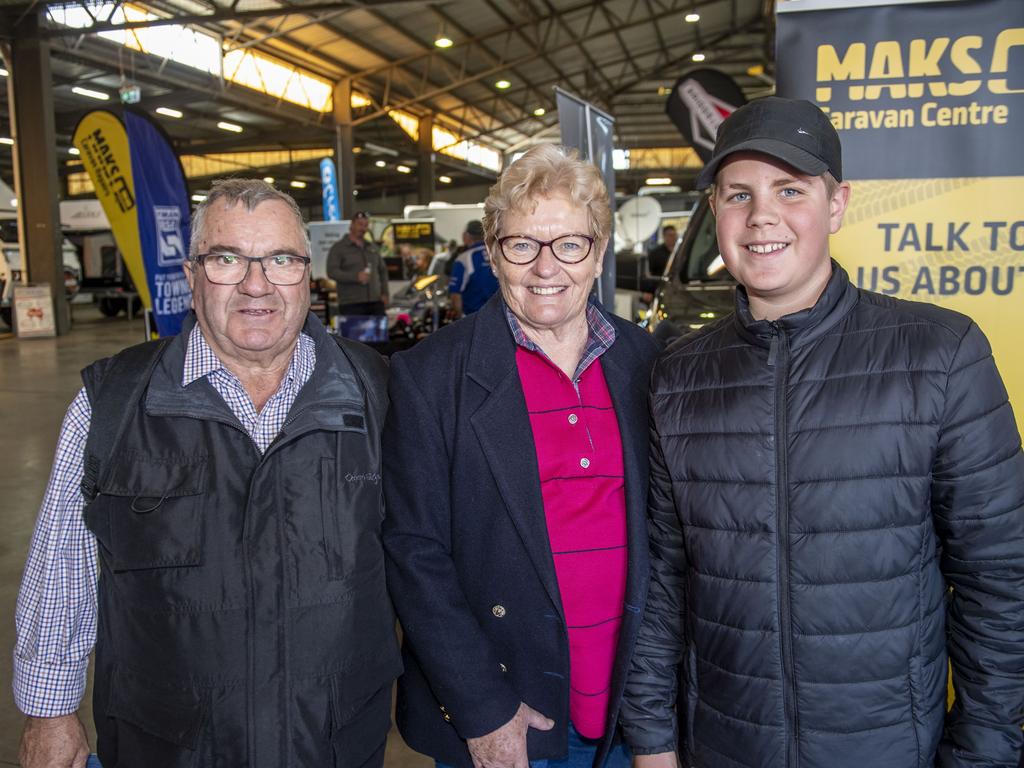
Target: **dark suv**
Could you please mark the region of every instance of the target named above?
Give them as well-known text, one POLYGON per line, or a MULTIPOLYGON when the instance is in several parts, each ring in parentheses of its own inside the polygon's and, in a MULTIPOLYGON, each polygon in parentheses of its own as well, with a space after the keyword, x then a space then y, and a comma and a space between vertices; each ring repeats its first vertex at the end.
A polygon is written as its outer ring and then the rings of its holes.
POLYGON ((665 276, 655 292, 647 324, 649 329, 658 337, 667 340, 690 332, 732 311, 735 282, 722 263, 716 237, 715 220, 706 195, 700 202, 689 222, 681 243, 667 266, 665 276))

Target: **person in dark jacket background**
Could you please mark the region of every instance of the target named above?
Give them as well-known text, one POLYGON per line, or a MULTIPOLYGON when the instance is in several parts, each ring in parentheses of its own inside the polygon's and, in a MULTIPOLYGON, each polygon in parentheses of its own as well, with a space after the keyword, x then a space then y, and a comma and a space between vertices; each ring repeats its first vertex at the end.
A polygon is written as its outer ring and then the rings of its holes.
POLYGON ((383 531, 389 588, 402 625, 405 672, 399 681, 396 717, 400 732, 411 748, 458 768, 526 768, 528 759, 571 768, 629 768, 630 753, 616 737, 618 705, 648 583, 645 501, 647 493, 647 381, 660 345, 638 327, 611 315, 589 298, 610 236, 611 210, 598 168, 549 145, 538 145, 507 168, 484 203, 486 243, 501 289, 484 307, 391 359, 391 403, 384 434, 386 515, 383 531))
POLYGON ((814 104, 771 97, 737 109, 721 126, 714 153, 698 182, 710 186, 722 257, 739 284, 735 313, 676 343, 656 364, 651 386, 651 590, 626 689, 621 721, 640 768, 675 767, 677 744, 683 765, 722 768, 925 768, 1016 768, 1021 755, 1024 706, 1024 458, 1011 406, 984 335, 970 318, 935 306, 903 301, 857 289, 829 255, 828 236, 839 230, 851 190, 842 180, 840 137, 814 104), (952 664, 955 703, 946 711, 947 658, 952 664))

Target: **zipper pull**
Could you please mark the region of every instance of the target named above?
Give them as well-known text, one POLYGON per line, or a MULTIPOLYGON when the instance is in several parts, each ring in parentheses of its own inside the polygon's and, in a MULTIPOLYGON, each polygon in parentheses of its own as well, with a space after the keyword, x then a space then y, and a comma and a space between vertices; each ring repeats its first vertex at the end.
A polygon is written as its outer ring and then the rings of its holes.
POLYGON ((777 326, 775 326, 770 344, 767 365, 770 367, 774 367, 776 363, 779 337, 779 332, 777 326))

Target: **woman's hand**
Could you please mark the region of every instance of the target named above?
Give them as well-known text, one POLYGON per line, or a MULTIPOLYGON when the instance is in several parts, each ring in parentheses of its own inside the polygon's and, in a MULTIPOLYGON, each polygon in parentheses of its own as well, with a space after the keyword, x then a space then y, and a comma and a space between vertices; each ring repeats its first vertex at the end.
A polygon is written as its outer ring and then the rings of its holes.
POLYGON ((529 762, 527 751, 527 732, 530 727, 540 730, 550 730, 554 725, 554 721, 534 710, 522 702, 516 713, 510 721, 485 736, 467 739, 467 743, 475 768, 528 768, 529 762))

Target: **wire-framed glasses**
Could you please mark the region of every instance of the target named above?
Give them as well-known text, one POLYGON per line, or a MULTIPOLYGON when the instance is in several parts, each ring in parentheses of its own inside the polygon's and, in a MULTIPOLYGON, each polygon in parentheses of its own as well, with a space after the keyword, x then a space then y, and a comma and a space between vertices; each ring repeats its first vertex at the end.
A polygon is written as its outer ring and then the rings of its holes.
POLYGON ((595 238, 581 234, 566 234, 549 241, 543 241, 524 235, 512 235, 499 238, 497 242, 504 258, 512 264, 521 265, 529 264, 538 257, 543 247, 548 246, 557 260, 570 264, 581 262, 590 254, 595 238))
POLYGON ((268 282, 280 286, 295 285, 305 280, 310 258, 288 253, 281 253, 258 257, 249 257, 226 251, 220 251, 195 255, 192 260, 202 265, 208 280, 213 283, 224 285, 235 285, 245 281, 252 263, 259 263, 268 282))

